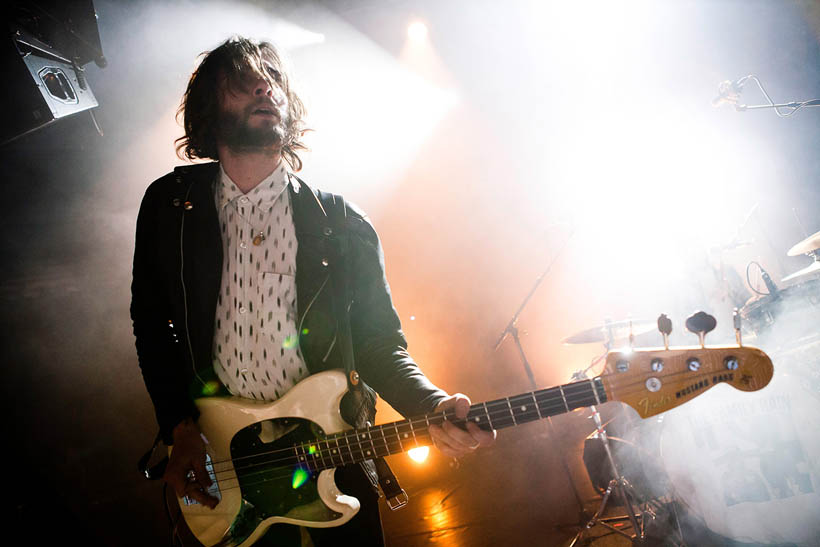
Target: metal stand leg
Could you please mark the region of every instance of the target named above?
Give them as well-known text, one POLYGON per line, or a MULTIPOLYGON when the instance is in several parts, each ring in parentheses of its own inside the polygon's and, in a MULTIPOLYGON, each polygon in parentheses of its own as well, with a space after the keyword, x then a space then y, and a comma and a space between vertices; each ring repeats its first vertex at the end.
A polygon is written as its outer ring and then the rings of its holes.
POLYGON ((633 489, 629 483, 619 472, 612 455, 606 432, 603 426, 597 407, 592 405, 593 416, 597 429, 597 433, 602 442, 615 478, 610 481, 597 511, 581 530, 575 536, 568 547, 573 547, 583 536, 590 529, 599 524, 635 542, 642 542, 645 538, 645 532, 644 519, 647 514, 654 518, 654 514, 650 509, 636 512, 633 489), (626 512, 623 516, 601 518, 613 491, 616 492, 626 512), (627 521, 631 524, 633 534, 628 534, 612 524, 627 521))

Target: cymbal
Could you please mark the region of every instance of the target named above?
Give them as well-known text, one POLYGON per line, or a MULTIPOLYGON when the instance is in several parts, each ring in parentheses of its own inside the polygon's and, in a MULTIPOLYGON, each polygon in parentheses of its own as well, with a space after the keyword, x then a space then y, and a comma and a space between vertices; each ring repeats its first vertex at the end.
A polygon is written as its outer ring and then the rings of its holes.
POLYGON ((820 261, 815 260, 811 265, 787 276, 782 279, 783 282, 807 275, 815 273, 820 273, 820 261))
POLYGON ((656 328, 656 321, 650 320, 623 320, 610 322, 603 325, 577 332, 561 340, 563 344, 581 344, 607 341, 607 333, 611 332, 611 337, 615 340, 619 340, 628 338, 630 333, 630 322, 633 335, 643 334, 651 331, 656 328))
POLYGON ((796 256, 808 253, 815 250, 820 249, 820 230, 792 247, 787 253, 788 256, 796 256))

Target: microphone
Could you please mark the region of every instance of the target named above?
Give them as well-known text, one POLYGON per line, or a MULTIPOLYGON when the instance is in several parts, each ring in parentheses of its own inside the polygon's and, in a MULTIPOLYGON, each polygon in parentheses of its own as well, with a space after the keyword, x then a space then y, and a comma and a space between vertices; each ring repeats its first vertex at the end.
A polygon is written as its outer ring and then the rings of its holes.
POLYGON ((760 267, 762 279, 768 290, 770 295, 774 298, 778 297, 779 290, 774 282, 771 278, 767 271, 760 267))
POLYGON ((718 87, 718 95, 711 101, 712 107, 718 107, 724 104, 732 104, 736 105, 738 103, 743 87, 750 76, 746 76, 734 81, 726 80, 720 83, 718 87))

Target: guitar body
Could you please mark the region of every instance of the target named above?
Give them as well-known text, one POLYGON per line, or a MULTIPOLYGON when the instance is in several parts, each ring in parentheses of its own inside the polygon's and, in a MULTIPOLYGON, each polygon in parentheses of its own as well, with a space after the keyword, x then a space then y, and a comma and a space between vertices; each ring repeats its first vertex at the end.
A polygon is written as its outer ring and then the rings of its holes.
POLYGON ((257 402, 242 398, 224 397, 204 398, 196 402, 201 414, 198 424, 208 442, 208 470, 214 483, 209 492, 221 500, 213 510, 186 498, 179 499, 183 515, 189 528, 199 541, 207 546, 250 546, 274 523, 285 523, 313 527, 332 527, 344 524, 359 511, 359 500, 340 492, 334 481, 334 468, 315 473, 296 463, 300 457, 293 446, 350 428, 341 418, 339 411, 340 400, 347 390, 345 374, 340 371, 329 371, 309 376, 276 402, 257 402), (269 462, 271 454, 294 457, 293 463, 283 465, 269 462))

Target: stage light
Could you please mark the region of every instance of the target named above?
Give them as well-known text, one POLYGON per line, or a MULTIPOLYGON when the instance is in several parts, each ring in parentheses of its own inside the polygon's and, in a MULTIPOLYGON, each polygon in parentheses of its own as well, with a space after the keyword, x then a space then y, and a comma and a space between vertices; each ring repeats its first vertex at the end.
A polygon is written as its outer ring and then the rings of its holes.
POLYGON ((428 33, 428 29, 426 24, 420 21, 413 21, 408 27, 407 33, 408 37, 412 42, 417 43, 421 43, 427 40, 428 33))
POLYGON ((422 446, 408 450, 408 455, 411 459, 417 463, 421 463, 425 462, 429 454, 429 446, 422 446))

